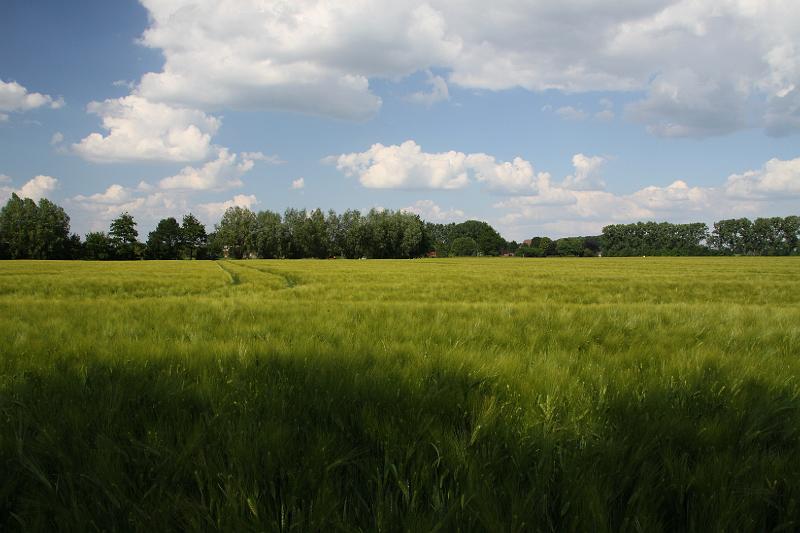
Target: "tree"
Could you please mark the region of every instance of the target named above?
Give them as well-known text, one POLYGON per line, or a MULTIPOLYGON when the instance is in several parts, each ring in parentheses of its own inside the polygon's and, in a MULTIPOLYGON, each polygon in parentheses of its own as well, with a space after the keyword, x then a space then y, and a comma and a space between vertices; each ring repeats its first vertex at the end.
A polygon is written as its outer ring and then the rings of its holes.
POLYGON ((796 255, 800 254, 800 249, 798 249, 798 241, 800 241, 800 216, 788 216, 783 219, 781 227, 785 244, 784 247, 786 255, 796 255))
POLYGON ((584 242, 584 238, 580 237, 569 237, 556 240, 555 242, 557 255, 562 256, 575 256, 579 257, 583 255, 585 247, 584 242))
POLYGON ((84 258, 90 260, 108 260, 114 258, 114 246, 112 240, 103 232, 91 232, 86 234, 84 245, 84 258))
POLYGON ((322 259, 330 257, 330 243, 329 243, 325 217, 321 210, 318 208, 311 212, 304 222, 307 254, 313 257, 322 259))
POLYGON ((508 248, 508 244, 496 230, 486 222, 475 220, 468 220, 462 223, 438 224, 428 223, 424 224, 427 247, 436 250, 438 254, 445 255, 451 250, 454 240, 460 237, 470 237, 476 242, 476 253, 483 255, 498 255, 508 248))
POLYGON ((72 234, 69 239, 68 248, 69 246, 68 255, 68 259, 78 260, 84 258, 84 253, 83 244, 79 235, 77 234, 72 234))
POLYGON ((277 258, 281 257, 282 250, 281 246, 282 236, 282 223, 280 214, 269 211, 262 211, 257 214, 256 219, 254 242, 254 246, 258 257, 265 258, 277 258))
POLYGON ((15 192, 12 195, 0 213, 0 235, 2 235, 5 252, 10 259, 21 259, 30 258, 35 230, 36 206, 32 199, 21 199, 15 192))
POLYGON ((249 256, 254 250, 253 237, 257 224, 256 215, 250 209, 238 206, 227 208, 220 222, 216 227, 216 238, 224 250, 227 250, 228 256, 240 259, 249 256))
POLYGON ((191 259, 196 259, 201 251, 208 243, 208 237, 205 226, 191 213, 183 216, 180 232, 181 247, 184 253, 191 259))
POLYGON ((128 260, 136 258, 138 250, 138 232, 136 229, 137 224, 134 219, 128 212, 125 212, 111 222, 109 234, 114 250, 114 254, 117 259, 123 259, 128 260))
POLYGON ((181 228, 177 221, 173 216, 160 221, 154 231, 149 233, 147 244, 147 254, 150 259, 179 259, 181 240, 181 228))
POLYGON ((300 210, 291 208, 287 208, 283 215, 283 219, 281 241, 281 248, 285 257, 290 258, 299 258, 308 257, 309 253, 307 243, 305 220, 307 217, 306 209, 300 210))
POLYGON ((42 198, 38 205, 30 198, 21 198, 13 192, 11 197, 0 212, 0 255, 13 259, 68 259, 70 255, 70 220, 64 209, 47 199, 42 198))
POLYGON ((339 217, 338 224, 339 222, 338 246, 342 255, 348 258, 358 258, 363 257, 366 253, 367 230, 364 218, 358 210, 347 210, 339 217))
POLYGON ((418 257, 424 255, 429 245, 426 239, 424 229, 424 225, 419 216, 412 213, 408 213, 398 212, 397 215, 402 223, 402 238, 400 244, 400 256, 404 258, 409 258, 418 257))
POLYGON ((450 251, 450 256, 474 256, 477 251, 477 244, 475 240, 470 237, 458 237, 452 243, 450 251))
POLYGON ((36 259, 69 259, 70 229, 70 219, 64 209, 45 198, 41 198, 36 213, 32 246, 30 257, 36 259))
MULTIPOLYGON (((686 255, 701 255, 706 254, 708 250, 706 243, 709 239, 708 228, 704 223, 678 224, 649 222, 639 222, 634 224, 621 224, 606 226, 603 230, 602 242, 605 255, 612 256, 659 255, 665 256, 686 255)), ((722 238, 718 239, 721 243, 728 238, 726 229, 722 238)))

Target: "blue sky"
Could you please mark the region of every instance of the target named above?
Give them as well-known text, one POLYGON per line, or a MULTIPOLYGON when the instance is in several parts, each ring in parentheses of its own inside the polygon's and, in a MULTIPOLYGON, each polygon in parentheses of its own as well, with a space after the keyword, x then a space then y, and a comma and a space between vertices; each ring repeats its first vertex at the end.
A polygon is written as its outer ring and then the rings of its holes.
POLYGON ((604 224, 639 220, 710 221, 728 217, 786 215, 800 213, 800 9, 795 2, 652 0, 615 2, 557 1, 479 3, 434 0, 370 1, 153 0, 64 2, 7 0, 0 5, 0 201, 13 193, 52 199, 66 208, 78 233, 107 228, 110 219, 125 210, 136 216, 143 236, 160 218, 194 212, 211 227, 231 204, 280 211, 288 207, 409 209, 432 221, 487 220, 509 239, 598 233, 604 224))

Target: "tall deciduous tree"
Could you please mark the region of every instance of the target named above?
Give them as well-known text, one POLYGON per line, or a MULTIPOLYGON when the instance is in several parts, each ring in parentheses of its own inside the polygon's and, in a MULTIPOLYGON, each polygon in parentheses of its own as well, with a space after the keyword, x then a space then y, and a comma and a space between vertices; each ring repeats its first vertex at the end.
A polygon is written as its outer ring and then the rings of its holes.
POLYGON ((227 250, 228 256, 236 258, 242 258, 247 256, 254 251, 253 236, 257 226, 257 221, 255 213, 245 207, 235 206, 227 209, 224 214, 220 222, 216 227, 216 239, 223 248, 223 251, 227 250))
POLYGON ((181 236, 181 228, 177 221, 173 216, 160 221, 154 231, 149 233, 147 244, 147 254, 149 258, 156 259, 178 259, 180 254, 181 236))
POLYGON ((111 222, 110 227, 109 234, 114 250, 114 254, 117 259, 135 259, 138 251, 138 232, 136 228, 137 224, 132 216, 127 212, 125 212, 111 222))
POLYGON ((180 230, 181 246, 185 254, 191 259, 197 258, 199 252, 208 244, 208 237, 205 226, 191 213, 183 216, 182 222, 180 230))
POLYGON ((278 258, 282 256, 282 223, 280 214, 270 211, 261 211, 256 216, 256 226, 254 238, 254 242, 255 250, 259 257, 264 258, 278 258))
POLYGON ((86 234, 84 245, 84 258, 90 260, 108 260, 114 258, 114 247, 112 241, 105 232, 91 232, 86 234))
POLYGON ((49 200, 42 198, 38 205, 30 198, 21 198, 13 192, 11 197, 0 212, 0 254, 8 258, 17 259, 29 258, 34 259, 67 259, 73 256, 70 249, 73 244, 70 238, 70 220, 64 209, 49 200))

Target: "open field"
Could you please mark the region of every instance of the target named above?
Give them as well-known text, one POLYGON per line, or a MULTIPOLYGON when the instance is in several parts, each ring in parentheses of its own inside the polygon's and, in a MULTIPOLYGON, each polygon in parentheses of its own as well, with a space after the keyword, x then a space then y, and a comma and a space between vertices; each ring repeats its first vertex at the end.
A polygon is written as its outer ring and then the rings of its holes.
POLYGON ((497 259, 365 261, 77 262, 0 262, 0 529, 136 530, 467 531, 606 530, 656 531, 695 530, 763 531, 800 528, 800 261, 796 258, 497 259))

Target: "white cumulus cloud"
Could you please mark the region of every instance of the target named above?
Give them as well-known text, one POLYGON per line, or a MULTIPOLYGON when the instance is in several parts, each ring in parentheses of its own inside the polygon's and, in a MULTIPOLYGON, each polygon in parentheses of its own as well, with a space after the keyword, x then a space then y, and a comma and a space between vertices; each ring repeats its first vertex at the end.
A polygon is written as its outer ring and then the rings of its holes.
POLYGON ((573 155, 572 162, 575 170, 573 174, 566 177, 562 184, 563 188, 580 190, 603 189, 605 184, 600 175, 600 169, 607 159, 599 156, 587 156, 581 153, 573 155))
POLYGON ((200 204, 196 207, 205 215, 206 219, 213 222, 219 220, 227 209, 231 207, 242 207, 250 209, 259 203, 255 195, 235 195, 232 199, 221 202, 215 202, 200 204))
POLYGON ((800 196, 800 158, 789 160, 772 159, 766 162, 761 169, 747 171, 741 174, 734 174, 728 177, 724 187, 726 194, 731 197, 743 199, 764 198, 783 198, 800 196))
POLYGON ((399 145, 385 146, 379 143, 372 145, 366 152, 345 154, 325 159, 336 164, 337 169, 349 176, 358 176, 360 183, 366 188, 429 189, 456 189, 464 187, 469 183, 466 153, 453 151, 438 153, 426 153, 413 141, 409 140, 399 145))
POLYGON ((535 91, 556 90, 568 93, 596 91, 641 91, 645 99, 631 107, 627 115, 649 127, 654 134, 673 136, 709 136, 756 125, 778 135, 800 129, 800 5, 794 0, 751 1, 747 0, 624 0, 616 2, 587 2, 583 0, 495 1, 490 4, 447 0, 352 1, 299 0, 269 4, 259 0, 142 0, 152 20, 141 41, 165 54, 163 70, 144 75, 136 93, 153 100, 212 109, 223 107, 284 109, 355 119, 367 118, 379 108, 381 100, 370 91, 369 82, 376 77, 391 80, 434 68, 446 73, 430 92, 419 97, 443 98, 446 85, 495 90, 519 87, 535 91))
POLYGON ((424 220, 437 222, 461 220, 466 216, 463 210, 454 208, 446 209, 442 208, 432 200, 420 200, 411 205, 400 210, 418 215, 424 220))
POLYGON ((54 98, 48 95, 35 92, 28 91, 25 87, 14 81, 6 82, 0 79, 0 112, 6 112, 1 114, 7 121, 8 117, 7 112, 23 112, 42 107, 48 107, 52 109, 58 109, 64 105, 64 100, 61 98, 54 98))
POLYGON ((305 181, 303 177, 300 177, 300 178, 293 180, 290 188, 293 190, 297 190, 304 189, 305 185, 305 181))
POLYGON ((53 177, 45 175, 37 175, 23 185, 20 189, 16 191, 19 196, 24 198, 27 197, 37 201, 42 198, 48 197, 49 194, 58 188, 58 180, 53 177))
POLYGON ((537 177, 530 162, 518 157, 510 162, 498 162, 493 156, 483 153, 466 153, 455 151, 432 153, 425 152, 414 140, 408 140, 399 145, 374 144, 366 151, 327 157, 324 161, 336 164, 337 169, 349 176, 357 176, 363 187, 389 189, 458 189, 466 187, 472 179, 484 183, 491 189, 510 192, 529 190, 536 186, 537 177))
POLYGON ((203 160, 209 155, 211 137, 216 133, 220 125, 220 120, 198 110, 152 102, 138 95, 89 103, 88 111, 101 117, 103 126, 108 134, 93 133, 72 146, 74 151, 86 159, 97 162, 134 161, 172 161, 183 162, 203 160))
POLYGON ((370 2, 363 0, 352 2, 331 2, 315 0, 269 3, 258 0, 143 0, 152 21, 140 40, 144 45, 161 50, 166 60, 162 71, 144 74, 137 89, 141 95, 154 100, 186 104, 204 108, 281 109, 360 120, 370 117, 380 108, 381 100, 369 90, 369 78, 404 76, 432 64, 449 62, 461 46, 457 38, 449 38, 442 12, 423 2, 370 2))
MULTIPOLYGON (((800 195, 800 158, 789 160, 771 159, 760 169, 731 175, 721 185, 705 187, 692 186, 683 180, 676 180, 665 186, 649 185, 629 193, 613 193, 608 191, 567 188, 563 183, 554 185, 548 180, 540 180, 536 194, 514 196, 494 204, 494 207, 506 211, 499 219, 502 230, 517 237, 535 233, 555 235, 599 234, 603 226, 612 223, 625 223, 648 220, 667 220, 673 222, 710 222, 724 218, 746 216, 751 217, 793 214, 796 210, 797 199, 800 195)), ((581 165, 576 164, 576 176, 581 165)))
POLYGON ((227 188, 238 187, 242 185, 241 177, 253 168, 255 159, 264 159, 263 154, 253 154, 249 153, 238 155, 230 152, 225 148, 220 148, 216 159, 208 162, 198 168, 190 166, 185 167, 176 175, 164 178, 159 183, 160 189, 222 190, 227 188))
POLYGON ((107 204, 118 204, 129 201, 131 197, 131 191, 119 184, 111 184, 104 192, 92 194, 87 196, 79 195, 74 198, 75 201, 86 203, 107 204))

